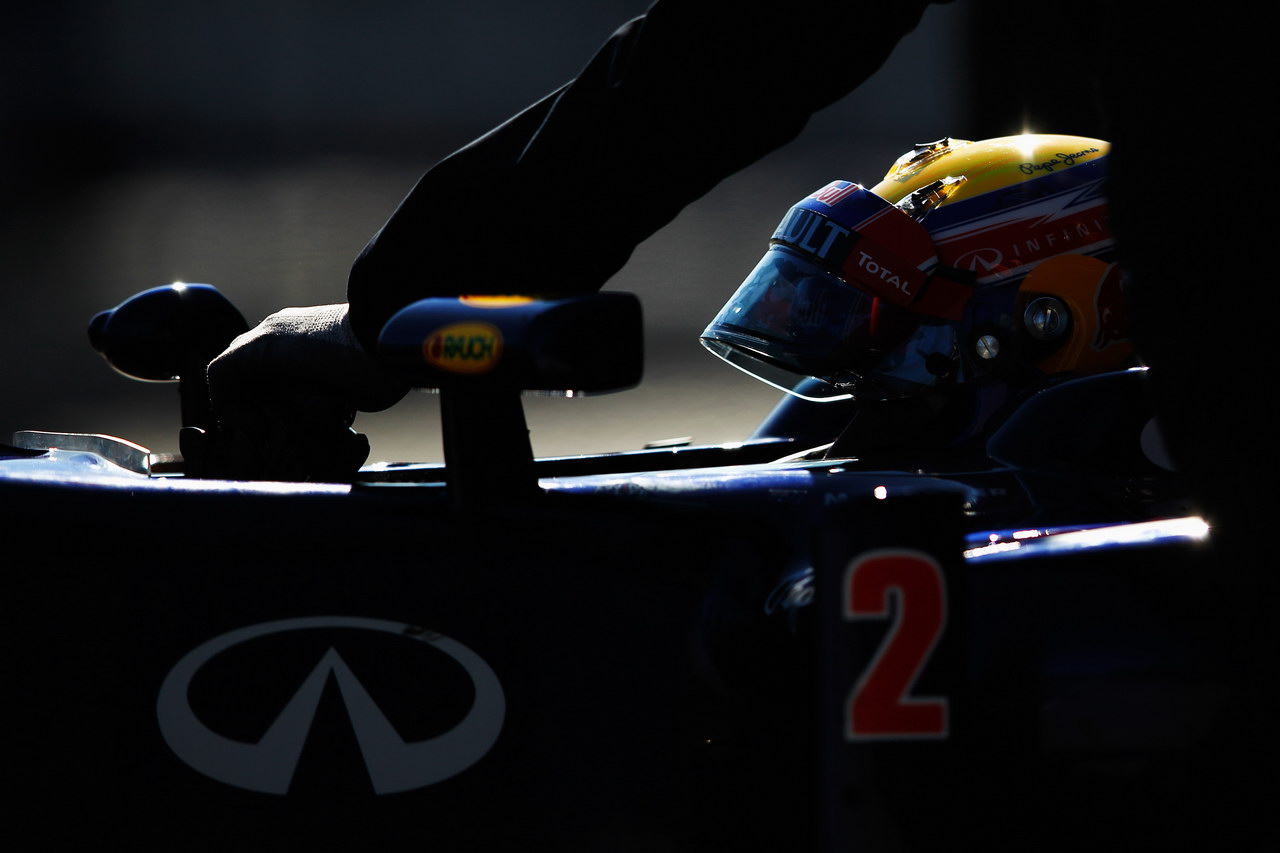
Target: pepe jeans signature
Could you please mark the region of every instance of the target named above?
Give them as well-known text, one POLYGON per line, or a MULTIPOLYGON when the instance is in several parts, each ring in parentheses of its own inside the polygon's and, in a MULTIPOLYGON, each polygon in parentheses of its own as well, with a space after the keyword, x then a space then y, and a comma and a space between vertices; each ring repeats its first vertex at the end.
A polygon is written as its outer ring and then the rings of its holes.
POLYGON ((1093 153, 1098 153, 1100 149, 1092 147, 1073 153, 1058 153, 1051 159, 1037 163, 1027 162, 1020 164, 1019 169, 1024 174, 1031 175, 1038 171, 1051 172, 1058 166, 1072 166, 1080 158, 1093 153))

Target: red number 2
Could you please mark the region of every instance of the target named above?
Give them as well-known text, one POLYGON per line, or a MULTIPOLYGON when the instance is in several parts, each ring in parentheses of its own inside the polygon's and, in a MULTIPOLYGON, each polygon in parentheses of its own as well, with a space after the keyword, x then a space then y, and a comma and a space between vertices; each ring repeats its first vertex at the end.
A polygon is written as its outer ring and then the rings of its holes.
POLYGON ((948 736, 948 700, 944 697, 913 698, 908 695, 946 625, 946 601, 943 574, 936 561, 923 552, 904 550, 876 550, 859 556, 846 571, 844 593, 844 618, 850 621, 868 618, 884 619, 890 615, 890 596, 896 597, 896 614, 887 635, 851 692, 846 707, 846 738, 850 740, 877 739, 936 739, 948 736))

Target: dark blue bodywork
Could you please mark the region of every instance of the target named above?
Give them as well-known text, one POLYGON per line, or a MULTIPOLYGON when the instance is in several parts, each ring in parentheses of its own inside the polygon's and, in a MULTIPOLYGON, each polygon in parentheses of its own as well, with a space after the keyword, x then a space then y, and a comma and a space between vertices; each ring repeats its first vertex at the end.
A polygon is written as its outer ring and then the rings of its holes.
POLYGON ((6 646, 18 671, 9 679, 16 828, 63 845, 119 839, 139 848, 325 848, 415 842, 441 850, 523 849, 535 838, 552 850, 925 850, 948 844, 1051 850, 1195 836, 1223 807, 1230 725, 1241 711, 1213 566, 1212 531, 1195 516, 1176 475, 1152 461, 1142 370, 1066 383, 1036 395, 988 439, 985 463, 896 470, 813 452, 782 411, 746 444, 535 461, 537 493, 462 505, 450 499, 443 465, 367 467, 350 485, 195 479, 136 450, 77 437, 23 437, 0 456, 10 588, 6 646), (861 729, 850 707, 878 676, 902 678, 879 729, 861 729), (858 615, 856 571, 880 559, 888 572, 880 616, 858 615), (923 618, 926 643, 890 658, 923 618), (915 703, 941 714, 913 724, 915 703))

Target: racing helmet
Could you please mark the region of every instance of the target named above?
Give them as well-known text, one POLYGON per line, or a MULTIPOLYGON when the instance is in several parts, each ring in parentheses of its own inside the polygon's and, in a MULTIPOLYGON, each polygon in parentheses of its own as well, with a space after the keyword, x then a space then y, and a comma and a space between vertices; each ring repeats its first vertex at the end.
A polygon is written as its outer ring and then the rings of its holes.
POLYGON ((1125 320, 1122 273, 1116 263, 1103 188, 1110 144, 1098 139, 1062 135, 1026 134, 975 142, 948 138, 917 146, 898 159, 880 182, 870 188, 843 179, 831 182, 792 207, 775 230, 767 252, 700 337, 710 351, 757 378, 806 400, 888 399, 995 378, 1018 385, 1058 375, 1083 375, 1126 367, 1132 352, 1125 320))

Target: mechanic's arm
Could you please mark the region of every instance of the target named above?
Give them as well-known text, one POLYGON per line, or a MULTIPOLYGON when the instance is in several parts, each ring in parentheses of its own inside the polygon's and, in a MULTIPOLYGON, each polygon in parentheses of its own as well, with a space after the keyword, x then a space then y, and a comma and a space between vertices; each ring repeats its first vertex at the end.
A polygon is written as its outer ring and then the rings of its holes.
POLYGON ((659 0, 646 15, 620 27, 576 79, 430 169, 361 253, 352 270, 348 285, 349 316, 328 305, 273 316, 239 339, 209 367, 211 401, 223 427, 253 437, 260 457, 272 455, 270 433, 288 436, 311 411, 345 412, 348 423, 356 410, 375 411, 393 404, 405 392, 382 380, 369 355, 385 322, 399 309, 426 296, 461 294, 565 294, 597 291, 626 261, 635 247, 723 179, 796 137, 811 114, 855 88, 880 66, 898 40, 916 26, 928 0, 847 2, 791 15, 726 0, 659 0))
POLYGON ((916 26, 928 0, 845 2, 795 14, 726 0, 658 0, 645 15, 621 27, 573 82, 434 167, 425 175, 356 260, 347 287, 356 336, 371 347, 385 321, 399 309, 425 296, 470 293, 579 293, 597 290, 624 265, 635 247, 722 180, 794 138, 814 112, 848 93, 879 68, 899 39, 916 26))

